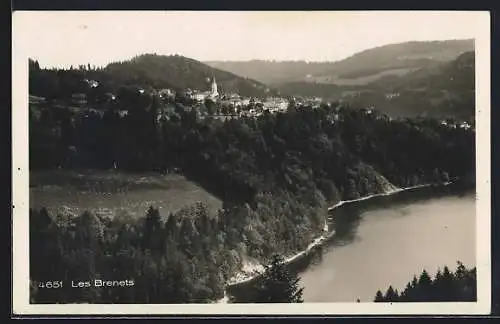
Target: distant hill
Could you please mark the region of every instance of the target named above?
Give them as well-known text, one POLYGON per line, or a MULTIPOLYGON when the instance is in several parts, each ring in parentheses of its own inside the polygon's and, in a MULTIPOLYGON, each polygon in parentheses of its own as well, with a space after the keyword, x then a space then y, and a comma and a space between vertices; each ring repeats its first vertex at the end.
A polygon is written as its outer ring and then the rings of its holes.
POLYGON ((471 51, 460 54, 456 59, 449 62, 443 63, 433 68, 422 68, 415 71, 399 77, 392 77, 382 78, 369 85, 380 88, 389 89, 393 91, 424 89, 444 90, 448 91, 461 92, 474 91, 475 87, 475 53, 471 51))
POLYGON ((217 61, 205 62, 210 66, 224 70, 268 84, 288 82, 312 82, 345 85, 349 84, 357 85, 371 82, 378 78, 391 74, 401 75, 421 68, 432 67, 440 63, 453 60, 461 53, 474 50, 474 39, 460 40, 433 41, 423 42, 417 41, 386 45, 362 51, 342 60, 335 62, 315 62, 295 61, 281 62, 256 60, 239 62, 231 61, 217 61))
POLYGON ((277 61, 255 60, 248 61, 216 61, 204 62, 209 66, 234 73, 234 74, 254 79, 267 84, 272 84, 284 82, 303 81, 309 73, 310 74, 315 75, 330 68, 334 64, 331 62, 316 62, 294 61, 277 61))
POLYGON ((83 66, 67 69, 41 69, 37 61, 29 60, 29 89, 31 95, 52 98, 70 98, 73 93, 87 93, 88 95, 92 92, 103 94, 107 92, 118 92, 123 87, 152 89, 170 88, 177 91, 189 88, 204 91, 209 90, 212 77, 216 77, 219 93, 230 93, 235 92, 245 96, 260 97, 276 94, 276 91, 259 82, 224 71, 210 67, 198 61, 181 56, 163 56, 152 54, 144 54, 127 61, 111 63, 103 68, 93 69, 83 66), (100 85, 95 89, 90 88, 84 79, 90 79, 98 81, 100 85))
POLYGON ((287 82, 276 86, 282 94, 292 96, 318 96, 330 100, 341 100, 356 106, 364 107, 373 105, 378 109, 393 116, 411 116, 420 115, 449 116, 467 119, 473 118, 475 111, 475 53, 472 51, 461 54, 453 61, 437 63, 431 67, 422 68, 400 75, 387 75, 369 83, 356 85, 342 85, 305 82, 287 82))
POLYGON ((360 87, 361 95, 352 102, 363 105, 373 104, 391 114, 396 115, 414 115, 421 114, 439 116, 450 116, 467 119, 473 118, 475 114, 475 52, 467 52, 450 62, 443 63, 433 68, 423 68, 403 76, 382 78, 370 84, 360 87), (387 95, 397 95, 387 99, 387 95))
POLYGON ((137 83, 158 88, 172 88, 178 90, 183 90, 188 88, 202 90, 209 90, 211 77, 215 75, 219 88, 219 92, 236 92, 246 96, 256 96, 258 97, 266 95, 268 91, 272 93, 267 86, 259 82, 238 76, 232 73, 213 68, 196 60, 176 55, 167 56, 151 54, 145 54, 124 62, 112 63, 105 67, 105 70, 115 82, 128 83, 137 83))
POLYGON ((288 96, 311 97, 319 97, 323 98, 327 100, 334 100, 340 98, 344 92, 348 91, 350 87, 345 87, 334 84, 329 84, 317 83, 301 81, 297 81, 293 82, 288 82, 275 85, 280 92, 281 95, 288 96))
POLYGON ((332 76, 345 79, 353 79, 378 74, 385 71, 394 70, 403 70, 405 69, 409 71, 422 68, 433 67, 443 62, 447 62, 456 59, 461 53, 474 50, 474 40, 453 40, 441 41, 419 42, 416 41, 382 46, 363 51, 337 62, 329 69, 318 75, 318 77, 325 76, 332 76))

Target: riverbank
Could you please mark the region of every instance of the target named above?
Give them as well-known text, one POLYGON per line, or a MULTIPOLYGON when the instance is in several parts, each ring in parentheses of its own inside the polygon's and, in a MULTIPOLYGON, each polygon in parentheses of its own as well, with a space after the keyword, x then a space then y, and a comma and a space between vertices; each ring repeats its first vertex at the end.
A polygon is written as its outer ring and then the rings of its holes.
MULTIPOLYGON (((227 287, 238 285, 246 283, 255 279, 260 275, 264 269, 264 265, 253 263, 244 265, 244 270, 233 276, 226 284, 227 287)), ((328 208, 328 212, 345 204, 357 202, 383 196, 388 196, 405 191, 437 185, 432 183, 430 184, 424 184, 408 187, 392 189, 386 192, 367 196, 356 199, 341 201, 334 205, 328 208)), ((329 239, 335 234, 335 230, 333 230, 316 238, 313 242, 310 243, 306 249, 289 257, 285 258, 285 263, 290 263, 310 252, 314 248, 324 243, 324 241, 329 239)), ((224 298, 218 301, 218 303, 228 301, 228 297, 226 295, 224 298)), ((440 185, 448 186, 453 182, 447 182, 440 185)), ((326 221, 324 230, 329 227, 326 221)))
MULTIPOLYGON (((419 185, 408 187, 392 189, 387 192, 384 193, 374 194, 351 200, 340 201, 340 202, 333 206, 327 209, 330 211, 347 203, 350 203, 362 201, 373 198, 378 197, 384 196, 388 196, 401 192, 415 189, 419 188, 428 187, 435 185, 436 184, 423 184, 419 185)), ((446 182, 446 183, 441 184, 445 186, 451 184, 451 182, 446 182)))

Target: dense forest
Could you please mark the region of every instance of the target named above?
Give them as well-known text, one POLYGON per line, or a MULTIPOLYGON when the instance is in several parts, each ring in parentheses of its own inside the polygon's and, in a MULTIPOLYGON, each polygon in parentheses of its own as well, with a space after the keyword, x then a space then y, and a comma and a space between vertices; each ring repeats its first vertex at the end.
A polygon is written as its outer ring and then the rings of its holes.
POLYGON ((223 210, 212 216, 204 205, 197 204, 173 215, 161 215, 154 207, 140 220, 116 218, 107 219, 86 213, 75 219, 69 219, 63 215, 49 215, 45 209, 31 211, 31 278, 35 284, 32 297, 35 302, 63 301, 86 302, 201 302, 222 298, 225 281, 238 271, 248 257, 266 264, 273 254, 290 255, 305 248, 321 231, 325 223, 327 207, 340 200, 351 199, 387 190, 390 183, 402 187, 426 183, 442 182, 473 175, 475 154, 474 131, 443 126, 439 121, 430 118, 393 120, 375 111, 323 104, 319 109, 291 106, 288 112, 274 115, 266 114, 258 118, 238 118, 224 122, 210 117, 200 118, 195 110, 176 102, 176 110, 158 120, 156 111, 162 103, 153 98, 148 109, 136 108, 123 117, 113 110, 100 114, 73 115, 68 109, 44 108, 37 115, 30 110, 30 167, 34 169, 61 168, 116 168, 132 172, 151 170, 163 172, 176 168, 224 200, 223 210), (101 278, 124 280, 132 276, 136 282, 133 289, 102 290, 95 287, 86 289, 36 289, 37 283, 58 278, 78 279, 101 278))
POLYGON ((477 293, 476 268, 467 269, 461 262, 458 262, 457 269, 453 273, 446 265, 443 270, 439 269, 433 279, 426 270, 423 270, 418 279, 415 275, 412 280, 408 282, 404 290, 399 292, 390 285, 384 295, 380 290, 375 294, 374 302, 457 302, 475 302, 477 299, 477 293))
POLYGON ((30 211, 30 255, 31 303, 167 303, 206 302, 223 297, 224 282, 236 265, 236 254, 233 247, 229 246, 223 223, 225 217, 214 218, 209 216, 204 205, 188 208, 168 217, 166 222, 161 219, 158 210, 151 208, 144 219, 136 220, 121 218, 105 219, 86 213, 75 219, 62 216, 49 215, 45 209, 38 211, 30 211), (128 284, 110 289, 106 287, 94 287, 94 280, 128 281, 128 284), (89 286, 75 289, 79 282, 89 282, 89 286))
POLYGON ((232 119, 225 122, 210 117, 200 118, 196 111, 179 103, 171 114, 158 119, 156 105, 161 105, 154 100, 149 109, 130 110, 126 116, 120 116, 117 112, 109 110, 102 115, 93 112, 80 116, 72 116, 68 109, 42 109, 39 115, 30 110, 30 162, 32 168, 73 167, 111 168, 115 165, 120 169, 133 171, 156 170, 160 171, 176 167, 182 169, 184 174, 211 188, 217 194, 229 201, 251 201, 257 193, 270 192, 280 188, 291 194, 314 193, 317 186, 328 200, 348 199, 383 190, 383 181, 381 175, 395 185, 406 186, 459 177, 474 170, 474 133, 472 129, 453 128, 442 125, 440 121, 429 118, 392 120, 371 110, 325 105, 317 109, 306 107, 291 107, 289 112, 273 115, 268 113, 257 118, 245 117, 232 119))

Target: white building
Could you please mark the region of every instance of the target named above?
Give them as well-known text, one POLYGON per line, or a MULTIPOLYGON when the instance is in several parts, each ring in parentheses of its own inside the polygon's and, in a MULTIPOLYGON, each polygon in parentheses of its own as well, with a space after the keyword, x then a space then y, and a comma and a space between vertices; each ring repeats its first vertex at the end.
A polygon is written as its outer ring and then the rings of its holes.
POLYGON ((84 79, 84 80, 91 88, 95 88, 99 86, 99 82, 95 80, 84 79))
POLYGON ((215 77, 213 77, 211 85, 211 89, 212 90, 203 92, 195 93, 192 98, 198 101, 203 101, 207 99, 210 99, 215 101, 219 96, 218 89, 215 77))
POLYGON ((206 99, 207 95, 207 93, 205 92, 202 92, 198 93, 194 93, 193 95, 193 99, 197 101, 204 101, 206 99))
POLYGON ((467 130, 471 128, 471 125, 468 123, 464 121, 465 122, 463 122, 460 124, 460 128, 465 129, 467 130))
POLYGON ((250 103, 250 99, 246 98, 241 100, 241 104, 244 106, 248 106, 250 103))

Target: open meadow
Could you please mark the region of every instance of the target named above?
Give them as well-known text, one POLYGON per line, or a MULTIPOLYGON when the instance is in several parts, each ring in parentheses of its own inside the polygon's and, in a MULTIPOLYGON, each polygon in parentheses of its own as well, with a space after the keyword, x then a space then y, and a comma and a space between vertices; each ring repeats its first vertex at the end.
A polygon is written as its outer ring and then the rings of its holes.
POLYGON ((170 213, 197 202, 201 202, 207 205, 212 212, 216 212, 222 206, 222 202, 199 186, 180 175, 161 175, 152 173, 130 174, 112 171, 76 171, 54 170, 52 171, 31 171, 30 176, 30 208, 38 208, 46 207, 51 214, 67 214, 78 215, 87 210, 99 215, 111 217, 119 215, 128 214, 134 217, 144 217, 149 206, 157 207, 164 218, 170 213))

